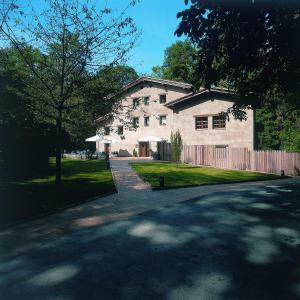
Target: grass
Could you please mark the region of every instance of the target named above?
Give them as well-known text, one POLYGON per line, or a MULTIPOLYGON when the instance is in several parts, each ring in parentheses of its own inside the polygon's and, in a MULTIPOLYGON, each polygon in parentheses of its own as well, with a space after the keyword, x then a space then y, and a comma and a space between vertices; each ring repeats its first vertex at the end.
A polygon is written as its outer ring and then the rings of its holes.
POLYGON ((131 165, 133 169, 137 171, 144 180, 150 183, 153 188, 159 188, 158 176, 165 176, 165 187, 168 188, 184 187, 215 184, 228 183, 252 181, 268 180, 280 178, 280 176, 269 174, 245 171, 231 170, 220 169, 209 167, 198 167, 185 164, 181 164, 177 167, 175 163, 163 162, 148 163, 132 163, 131 165))
POLYGON ((47 213, 73 204, 82 202, 94 197, 104 195, 115 191, 115 187, 113 181, 111 171, 106 169, 106 164, 104 160, 87 160, 89 161, 80 160, 62 159, 62 186, 60 190, 56 189, 54 184, 55 180, 54 172, 55 164, 53 159, 50 160, 50 168, 48 176, 39 176, 32 178, 13 180, 3 179, 0 184, 0 226, 17 221, 34 217, 43 213, 47 213))

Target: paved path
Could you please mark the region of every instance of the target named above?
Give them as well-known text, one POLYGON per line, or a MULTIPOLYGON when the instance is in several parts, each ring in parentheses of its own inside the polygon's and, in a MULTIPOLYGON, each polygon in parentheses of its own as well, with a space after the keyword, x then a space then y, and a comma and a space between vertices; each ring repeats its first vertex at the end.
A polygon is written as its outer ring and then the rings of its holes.
MULTIPOLYGON (((119 193, 115 194, 30 222, 11 227, 0 232, 0 299, 50 299, 110 299, 166 299, 167 291, 172 292, 169 299, 205 299, 197 296, 206 289, 208 294, 214 296, 206 299, 222 299, 218 293, 223 293, 234 280, 238 280, 234 274, 224 275, 229 270, 218 267, 229 262, 235 266, 231 272, 238 274, 238 266, 234 262, 231 252, 248 260, 247 265, 237 259, 251 276, 243 276, 250 281, 248 289, 255 284, 255 270, 259 271, 261 266, 273 261, 274 257, 282 258, 284 272, 292 272, 289 268, 293 268, 293 274, 285 274, 292 283, 288 299, 292 299, 300 289, 297 260, 294 263, 295 255, 299 258, 300 233, 299 229, 300 209, 296 199, 299 199, 300 181, 296 178, 266 182, 231 184, 158 191, 153 191, 128 167, 128 159, 110 161, 119 193), (282 240, 273 242, 274 229, 282 240), (213 265, 213 259, 217 259, 218 266, 213 265), (288 256, 280 251, 288 249, 288 256), (192 198, 191 202, 178 203, 192 198), (242 249, 232 249, 241 245, 242 249), (217 294, 213 294, 215 284, 217 294), (285 202, 287 194, 290 198, 285 202), (203 263, 203 268, 198 270, 203 263)), ((265 270, 263 274, 277 280, 272 273, 281 272, 279 263, 265 270)), ((285 278, 283 290, 276 289, 272 299, 282 299, 287 283, 285 278)), ((244 299, 270 299, 262 294, 255 294, 254 290, 244 299)), ((232 298, 229 293, 228 299, 242 299, 234 294, 232 298)), ((247 282, 240 282, 241 286, 247 289, 247 282)))

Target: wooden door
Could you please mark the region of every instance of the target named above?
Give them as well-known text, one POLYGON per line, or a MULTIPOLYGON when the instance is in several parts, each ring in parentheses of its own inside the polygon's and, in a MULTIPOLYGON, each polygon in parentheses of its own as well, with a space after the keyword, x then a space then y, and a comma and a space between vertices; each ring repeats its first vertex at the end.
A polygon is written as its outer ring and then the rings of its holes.
POLYGON ((106 143, 104 144, 105 148, 105 154, 106 152, 109 156, 111 148, 109 143, 106 143))
POLYGON ((149 143, 147 142, 140 142, 139 145, 139 156, 142 157, 148 157, 149 155, 149 143))

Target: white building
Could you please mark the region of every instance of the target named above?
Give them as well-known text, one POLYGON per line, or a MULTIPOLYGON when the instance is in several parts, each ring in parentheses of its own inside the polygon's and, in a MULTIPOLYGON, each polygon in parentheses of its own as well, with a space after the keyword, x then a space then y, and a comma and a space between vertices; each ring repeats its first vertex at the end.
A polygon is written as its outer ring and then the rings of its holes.
MULTIPOLYGON (((170 141, 171 131, 180 130, 184 144, 189 145, 218 145, 236 147, 246 147, 252 150, 254 145, 254 119, 252 110, 247 110, 247 120, 243 121, 235 120, 232 116, 229 121, 222 119, 219 115, 220 112, 225 111, 232 106, 232 94, 223 89, 215 88, 210 90, 202 89, 196 93, 192 85, 184 83, 147 77, 141 77, 124 87, 121 93, 122 103, 133 108, 130 113, 130 118, 132 126, 128 127, 116 118, 111 117, 98 119, 99 128, 98 132, 109 140, 109 138, 114 138, 117 142, 111 144, 97 141, 96 144, 97 151, 106 151, 106 150, 118 152, 120 156, 133 156, 134 148, 139 156, 151 156, 151 151, 156 151, 156 140, 161 140, 170 141)), ((121 110, 120 115, 125 113, 121 110)))

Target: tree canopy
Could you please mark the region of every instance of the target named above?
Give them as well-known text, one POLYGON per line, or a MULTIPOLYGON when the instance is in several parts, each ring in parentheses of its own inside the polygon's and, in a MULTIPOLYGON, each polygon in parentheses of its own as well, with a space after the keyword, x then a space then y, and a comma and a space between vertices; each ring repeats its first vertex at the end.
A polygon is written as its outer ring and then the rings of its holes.
POLYGON ((39 14, 30 1, 20 7, 13 3, 13 9, 7 10, 9 14, 7 18, 2 18, 0 25, 0 36, 4 41, 1 45, 9 45, 17 51, 18 57, 29 76, 23 76, 17 71, 18 79, 22 83, 22 87, 19 91, 35 112, 41 115, 49 122, 53 122, 56 128, 56 182, 60 186, 61 170, 62 135, 64 130, 68 130, 73 122, 77 127, 80 116, 91 117, 97 111, 98 115, 112 108, 112 101, 106 97, 116 88, 102 78, 109 69, 125 63, 129 52, 135 45, 139 36, 139 33, 131 17, 127 16, 127 9, 136 3, 130 0, 119 13, 111 9, 104 3, 102 8, 96 7, 95 2, 88 0, 43 0, 44 8, 39 14), (101 76, 97 75, 98 70, 102 72, 101 76))
POLYGON ((165 50, 164 61, 162 66, 154 66, 152 69, 153 75, 165 79, 172 80, 194 84, 195 82, 195 50, 190 41, 177 41, 165 50))
MULTIPOLYGON (((186 35, 197 49, 197 63, 202 72, 197 72, 199 82, 205 84, 207 88, 221 80, 226 80, 228 86, 239 95, 237 105, 250 105, 255 108, 268 101, 273 102, 274 98, 267 97, 269 92, 283 93, 287 102, 294 108, 300 108, 300 40, 296 37, 300 29, 300 3, 295 1, 260 1, 244 0, 238 1, 216 0, 185 0, 185 4, 191 4, 188 8, 178 13, 177 17, 181 20, 175 33, 179 36, 186 35)), ((272 105, 279 105, 281 101, 279 98, 279 102, 272 105)))

